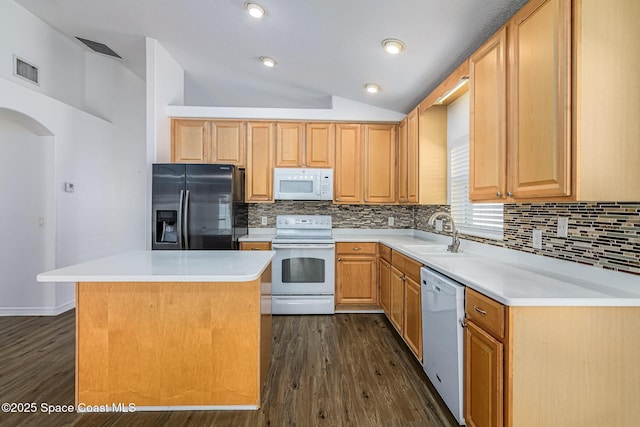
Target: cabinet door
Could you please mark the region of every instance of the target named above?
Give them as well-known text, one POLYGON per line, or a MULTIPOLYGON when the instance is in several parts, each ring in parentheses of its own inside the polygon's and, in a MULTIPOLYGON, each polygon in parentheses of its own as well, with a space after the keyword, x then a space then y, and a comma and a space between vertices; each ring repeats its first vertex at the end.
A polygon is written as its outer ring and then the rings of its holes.
POLYGON ((245 139, 244 126, 243 122, 211 122, 211 162, 220 163, 233 164, 239 167, 245 167, 245 139))
POLYGON ((506 28, 502 28, 477 51, 470 58, 470 113, 469 152, 469 198, 473 201, 484 201, 501 200, 506 198, 506 134, 507 130, 506 119, 506 28))
POLYGON ((397 152, 398 156, 398 203, 408 203, 408 147, 408 141, 407 118, 405 118, 398 126, 398 148, 397 152))
POLYGON ((570 47, 571 13, 570 0, 531 0, 512 19, 508 27, 509 54, 509 182, 507 189, 516 198, 532 198, 565 196, 570 195, 570 98, 570 47))
POLYGON ((176 163, 208 163, 209 137, 209 122, 202 120, 172 120, 173 129, 172 136, 173 147, 172 154, 172 161, 176 163))
POLYGON ((327 168, 332 168, 334 163, 335 133, 335 126, 331 123, 310 123, 306 125, 306 141, 305 148, 306 166, 310 167, 327 168))
POLYGON ((339 255, 337 260, 336 269, 336 304, 378 304, 377 292, 376 256, 359 256, 339 255))
POLYGON ((246 181, 246 198, 247 202, 268 202, 273 201, 273 124, 269 123, 253 123, 251 122, 247 124, 247 166, 245 179, 246 181))
POLYGON ((299 167, 303 166, 303 149, 304 125, 300 123, 277 123, 276 152, 276 167, 299 167))
POLYGON ((362 126, 357 124, 336 124, 336 163, 334 173, 334 185, 335 201, 339 203, 362 203, 362 142, 361 138, 362 126))
POLYGON ((418 203, 419 179, 419 120, 418 107, 409 113, 407 117, 407 143, 406 182, 407 189, 406 194, 407 203, 418 203))
POLYGON ((391 297, 391 268, 390 264, 386 261, 380 257, 379 264, 379 280, 380 304, 388 318, 390 317, 391 297))
POLYGON ((396 125, 365 125, 364 128, 364 202, 367 203, 391 203, 395 202, 396 198, 395 175, 396 176, 395 164, 396 142, 396 125))
POLYGON ((464 371, 465 421, 468 426, 482 426, 501 427, 503 423, 503 345, 483 330, 467 320, 467 326, 465 330, 464 365, 464 371))
POLYGON ((421 288, 419 283, 407 276, 405 282, 404 313, 404 330, 403 337, 410 348, 419 360, 422 361, 422 323, 421 300, 421 288))
POLYGON ((391 269, 391 278, 390 319, 393 324, 401 335, 403 330, 404 312, 404 292, 405 288, 404 281, 404 275, 399 270, 392 266, 391 269))

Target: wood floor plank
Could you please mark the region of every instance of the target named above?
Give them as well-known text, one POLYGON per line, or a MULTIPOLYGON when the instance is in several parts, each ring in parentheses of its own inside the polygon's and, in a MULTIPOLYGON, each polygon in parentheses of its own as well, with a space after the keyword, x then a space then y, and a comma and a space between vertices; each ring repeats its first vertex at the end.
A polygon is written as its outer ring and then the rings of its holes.
MULTIPOLYGON (((0 426, 191 426, 397 426, 446 427, 458 425, 435 392, 418 363, 382 314, 338 314, 334 316, 273 316, 272 362, 265 388, 263 406, 259 411, 197 411, 88 414, 16 414, 0 413, 0 426)), ((0 317, 0 402, 31 402, 55 405, 72 405, 74 401, 74 311, 55 317, 0 317)))

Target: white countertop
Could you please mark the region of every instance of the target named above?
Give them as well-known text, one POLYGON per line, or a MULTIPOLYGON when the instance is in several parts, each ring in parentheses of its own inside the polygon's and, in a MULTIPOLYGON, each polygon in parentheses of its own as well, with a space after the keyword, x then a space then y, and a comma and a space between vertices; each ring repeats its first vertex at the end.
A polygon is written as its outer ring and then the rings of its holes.
POLYGON ((36 279, 41 282, 241 282, 252 281, 258 278, 270 264, 275 252, 271 251, 138 251, 128 252, 75 265, 39 274, 36 279))
MULTIPOLYGON (((380 242, 465 285, 509 306, 640 306, 640 276, 608 270, 567 261, 506 249, 491 245, 461 240, 461 254, 427 254, 418 252, 421 248, 411 248, 412 245, 433 245, 443 251, 451 241, 451 237, 413 230, 386 229, 382 230, 334 229, 333 236, 336 242, 380 242)), ((269 232, 255 233, 251 230, 248 239, 270 241, 269 232)))

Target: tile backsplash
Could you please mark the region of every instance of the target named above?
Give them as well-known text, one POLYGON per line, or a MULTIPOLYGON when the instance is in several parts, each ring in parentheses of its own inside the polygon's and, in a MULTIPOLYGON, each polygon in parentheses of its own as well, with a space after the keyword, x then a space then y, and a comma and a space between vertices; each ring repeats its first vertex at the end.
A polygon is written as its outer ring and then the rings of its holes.
POLYGON ((414 228, 414 206, 378 205, 344 205, 334 204, 329 201, 316 202, 310 201, 276 201, 275 203, 263 204, 249 204, 249 228, 275 227, 275 219, 277 215, 291 214, 302 215, 331 215, 333 228, 393 228, 397 229, 414 228), (388 217, 394 217, 394 226, 388 226, 388 217), (261 219, 265 215, 268 219, 267 225, 261 225, 261 219))
MULTIPOLYGON (((640 202, 627 203, 617 202, 581 202, 577 203, 525 203, 504 205, 504 239, 500 241, 461 234, 462 238, 512 249, 581 263, 607 269, 636 274, 640 274, 640 202), (567 239, 556 237, 557 217, 567 217, 569 226, 567 239), (542 249, 532 249, 532 229, 542 230, 543 242, 542 249)), ((338 205, 327 202, 278 201, 272 204, 249 204, 249 228, 275 227, 275 215, 288 214, 331 215, 334 228, 393 228, 400 229, 413 228, 425 231, 436 232, 426 224, 432 213, 440 210, 449 211, 449 205, 396 206, 392 205, 338 205), (267 216, 268 225, 261 225, 262 216, 267 216), (388 217, 394 217, 394 226, 388 226, 388 217)))
MULTIPOLYGON (((504 205, 504 239, 499 241, 464 235, 462 238, 512 249, 581 263, 607 269, 636 274, 640 274, 640 203, 596 202, 581 202, 577 203, 525 203, 504 205), (569 225, 567 238, 556 237, 557 221, 558 217, 567 217, 569 225), (541 229, 543 238, 542 249, 532 249, 532 229, 541 229)), ((429 217, 434 211, 432 206, 416 206, 415 224, 417 229, 434 232, 426 223, 429 217)), ((443 210, 449 208, 443 205, 443 210)))

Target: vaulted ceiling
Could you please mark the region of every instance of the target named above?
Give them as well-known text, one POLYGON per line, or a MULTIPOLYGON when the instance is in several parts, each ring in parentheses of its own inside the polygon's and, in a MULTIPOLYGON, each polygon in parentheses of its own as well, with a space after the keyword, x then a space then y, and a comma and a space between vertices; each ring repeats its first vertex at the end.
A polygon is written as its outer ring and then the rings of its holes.
POLYGON ((329 107, 333 95, 403 113, 410 110, 524 4, 524 0, 256 0, 267 12, 261 20, 249 16, 241 0, 15 0, 21 5, 75 41, 76 36, 104 43, 121 55, 123 64, 143 78, 145 74, 145 37, 155 38, 185 70, 185 104, 199 106, 319 108, 329 107), (382 39, 399 38, 406 44, 406 50, 398 55, 389 55, 381 46, 382 39), (382 89, 376 94, 368 94, 363 87, 364 83, 377 83, 382 89), (258 59, 267 55, 278 61, 275 67, 267 68, 258 59))

